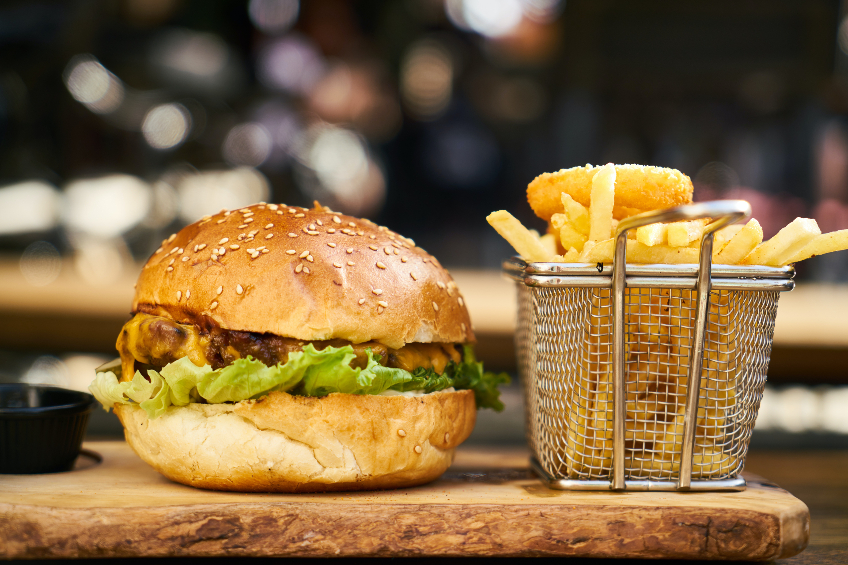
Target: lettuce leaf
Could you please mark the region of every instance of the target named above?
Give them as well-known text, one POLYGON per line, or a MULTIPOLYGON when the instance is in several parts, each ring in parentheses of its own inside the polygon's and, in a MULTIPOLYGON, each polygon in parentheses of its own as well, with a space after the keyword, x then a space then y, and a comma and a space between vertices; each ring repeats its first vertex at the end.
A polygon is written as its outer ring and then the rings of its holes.
POLYGON ((441 375, 432 369, 418 368, 412 372, 380 365, 380 357, 367 350, 367 362, 364 368, 350 367, 355 355, 351 346, 325 348, 319 351, 309 343, 302 351, 291 353, 287 362, 269 367, 250 356, 221 369, 213 370, 208 364, 198 368, 186 356, 158 371, 148 370, 147 378, 137 371, 131 381, 120 383, 113 372, 98 373, 89 389, 107 410, 116 403, 129 404, 136 403, 145 410, 151 419, 161 416, 170 405, 183 406, 192 402, 225 403, 258 398, 274 391, 289 391, 293 394, 319 397, 334 393, 377 395, 389 389, 401 392, 419 390, 429 393, 449 388, 474 390, 477 408, 504 409, 499 397, 498 384, 510 383, 508 375, 483 372, 482 363, 476 361, 472 348, 465 345, 462 363, 450 362, 441 375))

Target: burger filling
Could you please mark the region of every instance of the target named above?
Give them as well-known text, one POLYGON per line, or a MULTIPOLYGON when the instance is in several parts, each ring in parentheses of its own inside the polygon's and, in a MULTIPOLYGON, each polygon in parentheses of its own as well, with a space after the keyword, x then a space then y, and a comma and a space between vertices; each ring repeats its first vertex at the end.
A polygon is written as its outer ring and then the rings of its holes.
POLYGON ((324 396, 331 393, 380 394, 430 393, 447 389, 469 389, 474 391, 478 408, 503 409, 497 385, 509 382, 508 375, 485 372, 468 345, 429 343, 408 344, 400 349, 393 349, 377 342, 354 344, 343 340, 309 341, 263 334, 222 329, 206 319, 200 324, 182 324, 168 318, 139 312, 124 327, 117 341, 123 369, 99 372, 89 388, 107 410, 116 403, 138 404, 153 418, 160 416, 171 406, 181 406, 192 402, 209 403, 235 402, 258 398, 274 391, 310 396, 324 396))

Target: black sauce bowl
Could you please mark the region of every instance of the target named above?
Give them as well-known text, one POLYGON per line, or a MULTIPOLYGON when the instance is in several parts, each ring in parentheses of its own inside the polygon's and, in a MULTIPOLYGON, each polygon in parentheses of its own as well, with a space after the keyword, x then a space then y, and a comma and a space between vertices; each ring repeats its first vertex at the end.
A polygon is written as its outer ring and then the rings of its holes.
POLYGON ((91 394, 49 386, 20 384, 0 384, 0 474, 28 474, 61 472, 70 470, 79 454, 89 415, 98 403, 91 394))

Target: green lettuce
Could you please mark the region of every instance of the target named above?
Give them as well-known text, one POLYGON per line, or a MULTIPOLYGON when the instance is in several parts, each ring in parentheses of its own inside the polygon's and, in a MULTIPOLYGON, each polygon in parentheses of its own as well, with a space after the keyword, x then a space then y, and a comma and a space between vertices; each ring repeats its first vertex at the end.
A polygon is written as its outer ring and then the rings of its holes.
POLYGON ((364 368, 350 367, 355 355, 352 346, 328 347, 318 351, 309 343, 302 351, 291 353, 287 362, 270 367, 252 357, 237 360, 225 368, 214 370, 208 365, 197 367, 186 356, 167 365, 159 371, 149 370, 147 378, 137 371, 130 382, 119 383, 114 371, 98 373, 89 389, 107 411, 115 404, 138 404, 152 419, 161 416, 169 406, 184 406, 191 402, 224 403, 259 398, 273 391, 288 391, 294 394, 319 397, 334 393, 377 395, 389 389, 401 392, 418 390, 430 393, 450 388, 474 390, 477 408, 504 409, 499 397, 498 385, 510 382, 508 375, 483 372, 482 363, 476 361, 471 347, 465 346, 462 363, 450 362, 441 375, 430 369, 418 368, 411 372, 402 369, 385 367, 379 364, 380 357, 367 350, 367 362, 364 368))

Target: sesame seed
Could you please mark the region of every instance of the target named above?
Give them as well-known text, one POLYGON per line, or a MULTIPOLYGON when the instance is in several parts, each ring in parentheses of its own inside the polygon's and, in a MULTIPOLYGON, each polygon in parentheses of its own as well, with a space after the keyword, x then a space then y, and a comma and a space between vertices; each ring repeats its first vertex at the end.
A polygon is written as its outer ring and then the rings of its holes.
POLYGON ((199 249, 199 245, 196 244, 193 249, 194 252, 197 252, 199 249))
POLYGON ((183 256, 182 258, 182 262, 185 262, 189 260, 189 257, 187 256, 183 256))
POLYGON ((309 255, 305 258, 310 262, 314 262, 314 259, 312 255, 309 255))
POLYGON ((460 306, 464 306, 464 301, 462 297, 461 296, 457 299, 460 306))
POLYGON ((211 256, 211 260, 213 261, 217 261, 218 259, 218 258, 217 254, 212 254, 211 256))
POLYGON ((377 310, 378 314, 382 314, 384 310, 384 307, 380 305, 379 304, 377 310))
POLYGON ((293 214, 297 211, 296 210, 292 208, 289 208, 288 211, 293 214))
POLYGON ((369 248, 370 249, 374 251, 376 251, 379 249, 376 246, 372 245, 370 245, 369 248))
POLYGON ((337 268, 341 268, 342 266, 341 264, 337 262, 332 262, 333 266, 337 268))
POLYGON ((351 230, 347 228, 345 228, 341 230, 342 233, 349 234, 351 230))
MULTIPOLYGON (((252 212, 247 212, 243 214, 244 219, 245 218, 249 218, 255 214, 252 212)), ((244 220, 244 221, 248 221, 249 220, 244 220)), ((252 220, 252 219, 250 220, 251 222, 252 220)))
POLYGON ((463 323, 461 323, 461 328, 463 332, 466 332, 466 325, 463 323))
POLYGON ((244 290, 242 286, 243 285, 238 284, 236 287, 236 292, 239 296, 240 295, 242 294, 244 290))
POLYGON ((312 235, 319 235, 319 232, 317 231, 306 231, 307 234, 312 235))
POLYGON ((339 217, 338 216, 334 216, 333 218, 333 222, 337 224, 341 224, 341 221, 339 217))
POLYGON ((269 249, 265 248, 266 249, 262 249, 262 253, 265 254, 265 253, 269 253, 270 251, 269 249))
POLYGON ((245 219, 242 221, 246 224, 253 222, 255 220, 251 217, 249 217, 245 219))
POLYGON ((217 301, 213 301, 210 305, 210 309, 214 309, 217 308, 218 304, 218 302, 217 301))
POLYGON ((398 429, 397 434, 401 437, 406 437, 407 433, 402 429, 398 429))
POLYGON ((298 237, 296 233, 288 233, 288 235, 289 237, 294 238, 298 237))
POLYGON ((426 263, 430 262, 429 261, 429 258, 425 258, 427 257, 423 258, 423 262, 426 263))
POLYGON ((247 251, 248 253, 252 254, 256 252, 256 250, 252 248, 248 248, 247 251))
POLYGON ((421 446, 420 445, 416 445, 414 448, 414 450, 417 454, 421 454, 422 452, 423 451, 421 446))
POLYGON ((219 245, 222 245, 228 242, 229 240, 229 238, 225 237, 219 241, 219 245))
POLYGON ((374 235, 370 235, 369 238, 372 239, 376 239, 376 236, 374 235))
POLYGON ((336 232, 337 231, 333 228, 329 228, 326 232, 332 234, 336 232))
POLYGON ((175 246, 169 253, 170 254, 168 255, 173 254, 178 252, 180 248, 177 246, 175 246))
POLYGON ((378 288, 379 289, 373 289, 372 292, 376 295, 381 295, 383 292, 383 290, 378 288))
POLYGON ((210 215, 204 215, 201 219, 200 221, 203 222, 207 221, 212 218, 211 217, 210 215))
POLYGON ((386 267, 383 263, 378 261, 376 264, 377 267, 381 269, 386 269, 386 267))
POLYGON ((163 249, 164 248, 160 247, 153 253, 160 253, 163 249))
POLYGON ((350 222, 349 221, 348 226, 352 227, 356 227, 355 223, 354 222, 350 222))
POLYGON ((186 296, 187 301, 190 298, 191 294, 190 290, 187 290, 185 294, 186 296))
POLYGON ((378 301, 377 304, 385 308, 388 307, 388 303, 385 301, 378 301))
POLYGON ((248 232, 248 236, 254 236, 260 231, 258 230, 250 230, 252 231, 248 232))
POLYGON ((319 219, 317 221, 316 219, 316 223, 320 226, 323 226, 323 222, 319 219))
POLYGON ((236 244, 233 244, 229 246, 231 250, 236 250, 240 249, 240 246, 236 244))
POLYGON ((220 219, 215 223, 220 224, 226 221, 226 218, 222 219, 220 219))
POLYGON ((411 272, 410 275, 412 279, 417 281, 418 279, 417 275, 413 272, 411 272))
POLYGON ((304 226, 302 229, 302 230, 304 233, 308 233, 310 230, 309 231, 308 227, 304 226))
POLYGON ((356 264, 352 261, 347 261, 347 265, 349 266, 353 266, 356 264))
POLYGON ((219 286, 216 290, 216 294, 218 295, 222 294, 223 290, 223 286, 219 286))
POLYGON ((268 208, 273 211, 277 211, 278 209, 278 205, 274 204, 270 204, 269 203, 268 208))
POLYGON ((176 294, 177 294, 177 301, 180 301, 182 296, 182 291, 178 290, 176 294))
POLYGON ((434 310, 438 312, 439 311, 439 307, 437 303, 436 302, 432 302, 432 303, 434 310))
POLYGON ((259 246, 255 249, 259 251, 266 249, 264 248, 267 246, 259 246))
POLYGON ((245 223, 246 224, 242 224, 238 226, 240 228, 238 229, 243 229, 249 226, 245 223))
POLYGON ((290 250, 286 250, 286 253, 290 255, 294 255, 296 252, 296 250, 292 249, 288 249, 290 250))
POLYGON ((297 273, 299 273, 303 270, 303 266, 302 264, 298 264, 295 269, 296 274, 297 273))
POLYGON ((300 218, 305 217, 305 214, 301 213, 297 213, 299 214, 295 214, 296 219, 297 218, 300 218))
POLYGON ((173 263, 174 263, 176 259, 174 258, 172 258, 169 263, 169 265, 173 265, 173 263))
POLYGON ((254 251, 251 255, 252 259, 257 259, 260 254, 260 252, 258 251, 254 251))
POLYGON ((246 234, 242 233, 236 238, 240 241, 244 240, 246 236, 246 234))
POLYGON ((336 244, 332 242, 327 243, 328 246, 332 248, 335 248, 336 246, 336 244))
POLYGON ((308 250, 304 250, 298 257, 302 259, 310 255, 309 251, 308 250))
POLYGON ((283 211, 282 210, 278 210, 276 213, 279 215, 283 215, 283 211))
POLYGON ((441 281, 437 281, 437 285, 440 289, 444 290, 446 289, 446 285, 441 281))
POLYGON ((308 226, 310 230, 315 230, 317 229, 315 225, 316 224, 309 224, 309 226, 308 226))
POLYGON ((384 247, 384 252, 386 255, 390 255, 392 254, 392 250, 390 247, 386 247, 385 249, 384 247))
POLYGON ((176 235, 176 233, 172 233, 167 239, 168 244, 169 243, 175 239, 176 235))
POLYGON ((400 248, 400 245, 395 242, 392 242, 391 245, 396 248, 400 248))
POLYGON ((304 266, 303 270, 306 274, 310 274, 310 271, 308 267, 304 266))
POLYGON ((274 234, 272 233, 270 233, 265 236, 265 239, 270 239, 274 237, 274 234))
POLYGON ((402 262, 405 263, 406 263, 408 259, 406 258, 408 257, 402 256, 401 259, 402 262))
POLYGON ((445 442, 448 442, 450 437, 450 436, 449 432, 446 432, 444 438, 445 442))
POLYGON ((364 304, 365 300, 365 298, 361 298, 358 300, 358 304, 360 305, 364 304))
POLYGON ((346 251, 347 254, 352 254, 353 252, 353 248, 347 248, 346 251))
POLYGON ((275 226, 274 225, 273 223, 270 223, 265 226, 265 229, 269 229, 275 226))
POLYGON ((222 211, 221 211, 224 215, 226 217, 230 215, 231 215, 232 212, 228 210, 222 209, 222 211))
POLYGON ((179 248, 177 251, 178 254, 183 254, 184 252, 184 248, 179 248))

